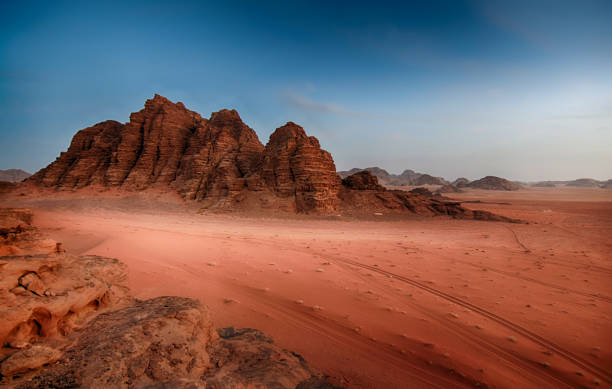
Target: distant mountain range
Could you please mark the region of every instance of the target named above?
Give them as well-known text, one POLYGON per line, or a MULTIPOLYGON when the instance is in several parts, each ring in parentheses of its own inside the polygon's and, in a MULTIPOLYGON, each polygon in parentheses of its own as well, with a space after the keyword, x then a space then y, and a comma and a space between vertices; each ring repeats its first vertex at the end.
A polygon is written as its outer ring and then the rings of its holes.
POLYGON ((568 181, 543 181, 526 183, 508 180, 503 178, 492 176, 487 176, 477 180, 471 181, 464 177, 458 178, 454 181, 450 182, 441 177, 437 177, 407 169, 398 175, 389 173, 388 171, 379 167, 369 167, 364 169, 356 168, 346 171, 339 171, 338 173, 343 179, 351 175, 361 171, 368 171, 378 178, 379 183, 386 186, 414 186, 437 185, 443 186, 437 191, 441 193, 450 193, 459 191, 462 188, 470 188, 490 190, 502 190, 511 191, 520 189, 527 186, 536 187, 554 187, 559 186, 591 188, 597 188, 612 189, 612 180, 600 181, 589 178, 584 178, 568 181))
POLYGON ((7 170, 0 170, 0 181, 11 182, 20 182, 31 176, 31 174, 27 172, 20 169, 9 169, 7 170))
POLYGON ((531 186, 538 187, 550 187, 563 186, 572 187, 591 188, 595 188, 612 189, 612 180, 602 181, 597 180, 590 178, 581 178, 576 180, 566 181, 542 181, 531 184, 531 186))
POLYGON ((361 171, 368 171, 377 177, 379 181, 382 185, 395 186, 411 186, 434 185, 444 185, 449 184, 443 177, 435 177, 428 174, 415 172, 412 170, 405 170, 399 175, 391 174, 379 167, 369 167, 364 169, 356 168, 346 171, 339 171, 338 174, 343 178, 344 178, 361 171))
POLYGON ((344 178, 361 171, 367 171, 376 176, 381 184, 387 186, 413 186, 436 185, 442 186, 438 192, 443 193, 460 192, 460 188, 469 187, 478 189, 495 190, 517 190, 522 187, 518 184, 499 177, 489 176, 485 177, 479 180, 471 181, 466 178, 459 178, 452 183, 441 177, 435 177, 428 174, 415 172, 412 170, 405 170, 399 175, 390 174, 384 169, 377 167, 371 167, 363 169, 356 168, 346 171, 341 171, 337 173, 344 178))

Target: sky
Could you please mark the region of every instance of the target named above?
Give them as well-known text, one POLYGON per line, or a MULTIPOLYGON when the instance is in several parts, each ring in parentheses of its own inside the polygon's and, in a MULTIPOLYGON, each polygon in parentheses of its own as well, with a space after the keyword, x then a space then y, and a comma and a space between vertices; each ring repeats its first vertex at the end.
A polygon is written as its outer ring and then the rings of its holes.
POLYGON ((490 175, 526 181, 584 178, 612 179, 612 1, 575 0, 501 1, 290 1, 69 1, 23 1, 0 1, 0 169, 21 168, 32 173, 52 162, 69 144, 75 131, 109 119, 128 122, 130 113, 142 109, 145 100, 158 93, 206 116, 222 108, 234 108, 265 144, 273 130, 288 121, 299 123, 333 155, 338 170, 378 166, 398 175, 406 168, 452 179, 463 176, 472 179, 490 175))

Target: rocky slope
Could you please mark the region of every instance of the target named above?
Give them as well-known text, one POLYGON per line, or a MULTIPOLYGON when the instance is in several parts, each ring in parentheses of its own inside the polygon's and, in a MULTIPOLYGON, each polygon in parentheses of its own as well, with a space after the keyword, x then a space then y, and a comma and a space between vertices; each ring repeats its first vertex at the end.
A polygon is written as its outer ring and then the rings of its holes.
POLYGON ((20 169, 10 169, 6 170, 0 170, 0 181, 11 182, 19 182, 24 180, 31 176, 31 174, 27 172, 20 169))
POLYGON ((521 186, 515 183, 499 177, 491 176, 486 176, 486 177, 470 182, 464 186, 477 189, 492 190, 499 190, 512 191, 521 189, 521 186))
POLYGON ((24 388, 263 388, 333 389, 322 374, 310 366, 298 355, 275 345, 271 338, 257 330, 228 328, 216 330, 207 308, 197 300, 177 297, 160 297, 140 302, 130 297, 125 266, 115 259, 92 256, 74 256, 64 252, 58 245, 34 244, 42 238, 31 224, 31 214, 27 210, 7 209, 0 211, 0 222, 11 231, 10 243, 3 235, 0 245, 29 246, 29 255, 0 255, 0 379, 0 386, 24 388))

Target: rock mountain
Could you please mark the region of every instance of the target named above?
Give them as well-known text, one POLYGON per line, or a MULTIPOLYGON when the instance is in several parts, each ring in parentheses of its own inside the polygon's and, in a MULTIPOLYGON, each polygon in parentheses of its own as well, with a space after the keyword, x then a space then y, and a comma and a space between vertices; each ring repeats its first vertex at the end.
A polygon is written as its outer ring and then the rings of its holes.
POLYGON ((28 181, 37 185, 62 189, 75 189, 90 186, 136 190, 151 188, 176 190, 186 199, 202 201, 208 207, 219 208, 234 206, 247 199, 246 192, 257 199, 260 205, 302 212, 332 210, 337 204, 337 192, 341 184, 331 155, 320 148, 318 140, 308 136, 300 126, 290 122, 276 130, 265 148, 259 140, 254 130, 245 125, 236 110, 223 110, 213 113, 209 119, 203 118, 196 112, 186 109, 182 102, 174 103, 162 96, 156 94, 153 99, 147 100, 144 109, 131 115, 128 123, 124 124, 114 121, 106 121, 80 131, 74 136, 68 150, 64 152, 52 163, 32 176, 28 181))
POLYGON ((413 213, 499 220, 495 215, 476 214, 447 199, 432 199, 416 193, 387 190, 378 184, 376 177, 367 175, 342 181, 336 170, 332 155, 321 148, 318 139, 307 135, 302 127, 291 121, 273 131, 265 147, 259 140, 254 130, 246 125, 235 110, 223 110, 214 113, 207 119, 188 109, 180 102, 176 103, 156 94, 153 99, 147 100, 143 110, 131 114, 130 121, 124 124, 114 121, 105 121, 77 132, 66 152, 62 152, 55 161, 29 178, 28 183, 57 190, 73 190, 86 187, 105 189, 114 188, 136 191, 150 189, 177 192, 187 200, 199 201, 206 209, 263 210, 326 214, 340 213, 350 215, 378 213, 413 213))

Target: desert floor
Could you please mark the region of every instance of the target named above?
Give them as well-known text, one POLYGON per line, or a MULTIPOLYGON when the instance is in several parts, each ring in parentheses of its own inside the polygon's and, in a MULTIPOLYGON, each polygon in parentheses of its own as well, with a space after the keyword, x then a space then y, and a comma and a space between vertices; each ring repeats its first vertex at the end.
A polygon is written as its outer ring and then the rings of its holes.
POLYGON ((19 201, 35 210, 36 224, 51 238, 60 241, 70 252, 117 257, 128 264, 133 295, 141 299, 164 295, 198 297, 211 309, 217 326, 256 327, 273 336, 277 344, 295 351, 330 376, 334 383, 351 388, 488 387, 519 388, 609 387, 612 380, 612 191, 599 189, 541 188, 515 192, 473 191, 448 196, 482 202, 465 204, 471 208, 488 210, 529 222, 524 224, 452 220, 445 218, 397 221, 326 220, 302 218, 280 219, 198 214, 171 208, 130 210, 109 207, 73 207, 26 198, 19 201))

